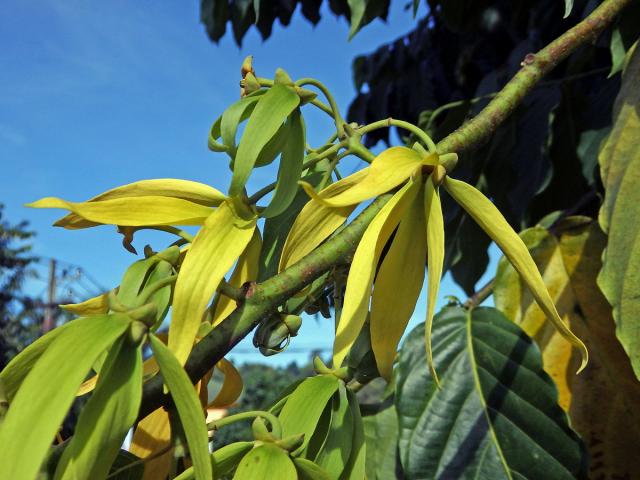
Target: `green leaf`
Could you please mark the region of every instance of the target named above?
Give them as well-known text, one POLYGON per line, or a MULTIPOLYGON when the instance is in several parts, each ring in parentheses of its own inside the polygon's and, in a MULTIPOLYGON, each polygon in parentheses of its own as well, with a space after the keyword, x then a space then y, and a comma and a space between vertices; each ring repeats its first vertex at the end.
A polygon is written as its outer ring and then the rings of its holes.
POLYGON ((195 476, 200 480, 212 479, 212 471, 208 447, 208 433, 200 402, 195 389, 185 371, 169 349, 154 334, 150 335, 151 348, 159 366, 165 383, 168 388, 174 402, 185 433, 190 454, 194 467, 195 476))
POLYGON ((144 473, 144 463, 137 463, 134 465, 131 464, 140 460, 138 457, 125 450, 120 450, 110 470, 108 478, 110 480, 142 480, 144 473), (120 469, 124 469, 119 473, 114 473, 120 469))
POLYGON ((364 430, 359 404, 355 394, 351 391, 347 391, 353 421, 353 430, 351 454, 344 471, 340 477, 340 480, 359 480, 365 478, 366 462, 366 446, 364 430))
POLYGON ((297 480, 297 476, 296 469, 291 459, 286 451, 273 444, 266 443, 255 448, 248 453, 241 461, 233 478, 235 480, 250 480, 274 478, 285 480, 297 480))
POLYGON ((298 480, 332 480, 334 477, 331 476, 319 466, 313 462, 307 459, 303 458, 294 458, 293 462, 298 474, 298 480))
POLYGON ((611 69, 608 78, 609 78, 622 70, 626 55, 626 51, 621 32, 619 28, 615 28, 611 34, 610 48, 611 58, 611 69))
POLYGON ((124 339, 111 349, 100 376, 95 391, 81 412, 71 441, 64 451, 57 469, 55 479, 96 478, 104 478, 109 471, 131 426, 135 422, 140 404, 142 391, 142 359, 140 347, 124 339))
POLYGON ((305 128, 303 118, 298 108, 290 116, 287 122, 287 140, 282 151, 278 173, 277 183, 273 198, 266 210, 262 212, 261 216, 265 218, 270 218, 278 215, 284 211, 290 205, 294 198, 298 189, 298 182, 302 173, 302 169, 305 149, 305 128))
POLYGON ((305 379, 289 396, 279 415, 282 428, 282 434, 284 438, 294 435, 305 434, 305 439, 301 450, 305 449, 327 404, 338 389, 339 379, 332 375, 318 375, 313 377, 305 379))
POLYGON ((613 308, 613 313, 617 328, 617 335, 630 358, 636 375, 640 379, 640 297, 637 293, 640 289, 640 233, 640 223, 636 220, 640 212, 640 146, 638 140, 640 136, 640 49, 636 49, 629 61, 618 97, 614 106, 614 123, 610 134, 599 156, 602 180, 605 190, 605 198, 599 214, 599 221, 603 230, 608 236, 608 244, 603 257, 603 266, 597 282, 613 308))
POLYGON ((86 376, 97 356, 111 345, 129 327, 130 319, 123 315, 104 315, 70 322, 68 327, 52 341, 28 373, 14 397, 0 430, 0 477, 15 480, 32 480, 38 471, 80 385, 86 376))
POLYGON ((327 472, 331 478, 338 478, 343 471, 350 457, 352 446, 353 424, 353 418, 347 395, 347 391, 343 382, 338 383, 338 390, 333 396, 330 409, 332 409, 331 422, 326 439, 322 447, 313 461, 327 472))
POLYGON ((399 447, 402 466, 408 478, 466 478, 494 480, 503 479, 567 479, 582 478, 585 474, 586 461, 585 452, 576 434, 569 427, 567 417, 557 403, 557 392, 551 379, 543 372, 540 351, 522 331, 494 308, 478 308, 471 311, 456 307, 443 309, 435 319, 433 331, 433 353, 443 389, 438 389, 424 364, 426 355, 423 342, 424 326, 420 325, 410 333, 400 353, 395 401, 399 419, 399 447))
POLYGON ((564 18, 566 18, 570 15, 573 8, 573 6, 574 0, 564 0, 565 4, 565 7, 564 18))
POLYGON ((582 173, 584 177, 591 186, 595 180, 595 171, 598 164, 598 155, 600 148, 610 131, 610 127, 603 127, 605 128, 594 130, 588 130, 581 133, 576 151, 578 157, 582 168, 582 173))
POLYGON ((363 417, 363 421, 366 444, 366 478, 370 480, 389 480, 397 478, 397 470, 400 468, 397 454, 398 434, 398 420, 395 406, 391 405, 374 415, 363 417))
POLYGON ((257 158, 263 148, 276 133, 285 120, 299 104, 299 97, 292 89, 282 85, 274 85, 262 96, 248 122, 241 139, 235 159, 233 176, 229 192, 233 195, 240 195, 254 167, 257 158))

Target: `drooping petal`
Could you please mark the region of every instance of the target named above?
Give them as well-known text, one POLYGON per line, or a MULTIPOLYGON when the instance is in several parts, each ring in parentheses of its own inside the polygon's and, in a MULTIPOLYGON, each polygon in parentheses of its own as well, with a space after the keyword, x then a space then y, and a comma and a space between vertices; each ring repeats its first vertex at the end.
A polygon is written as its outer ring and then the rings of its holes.
POLYGON ((243 389, 243 382, 240 374, 231 362, 223 358, 215 365, 224 375, 224 379, 222 387, 214 399, 209 403, 208 408, 223 408, 232 405, 239 397, 243 389))
POLYGON ((77 216, 70 219, 64 218, 56 222, 56 226, 62 226, 66 228, 85 228, 101 224, 107 224, 127 226, 185 225, 201 225, 213 210, 209 207, 182 199, 163 196, 136 196, 138 197, 116 198, 98 201, 78 202, 70 202, 54 197, 46 197, 26 206, 36 208, 59 208, 69 210, 77 216), (88 224, 80 220, 92 222, 88 224))
POLYGON ((238 216, 230 202, 225 202, 208 217, 204 225, 197 234, 181 266, 175 286, 171 324, 169 328, 168 346, 180 363, 184 364, 192 347, 205 310, 208 303, 224 276, 245 249, 253 235, 256 224, 256 217, 245 219, 238 216))
POLYGON ((397 347, 415 307, 424 279, 425 270, 424 265, 427 247, 424 209, 421 201, 417 198, 408 208, 401 221, 376 277, 371 307, 371 342, 378 369, 383 378, 390 380, 397 347))
POLYGON ((531 291, 537 303, 565 339, 581 351, 582 363, 577 373, 584 369, 588 361, 588 351, 582 341, 574 335, 562 320, 558 313, 541 276, 526 246, 492 202, 476 189, 467 183, 447 177, 443 183, 444 187, 490 237, 495 241, 531 291))
POLYGON ((378 261, 384 247, 403 215, 406 209, 414 200, 420 188, 420 181, 412 180, 403 187, 387 202, 368 227, 363 236, 356 250, 348 275, 343 309, 336 333, 333 359, 335 368, 340 367, 346 355, 358 336, 367 315, 373 280, 378 261))
POLYGON ((329 195, 326 189, 318 193, 303 185, 308 194, 318 201, 332 207, 342 207, 357 204, 389 191, 406 181, 421 165, 421 157, 416 151, 405 147, 392 147, 379 154, 372 162, 365 177, 351 188, 337 195, 329 195))
MULTIPOLYGON (((279 272, 295 263, 313 250, 332 234, 343 224, 354 209, 355 205, 337 208, 332 208, 314 200, 310 200, 303 208, 293 224, 285 242, 279 264, 279 272)), ((362 180, 367 174, 369 169, 365 168, 331 185, 322 191, 327 198, 336 195, 352 187, 362 180)), ((308 188, 314 189, 309 184, 308 188)), ((307 184, 301 183, 303 187, 307 184)))
MULTIPOLYGON (((169 446, 171 441, 171 433, 169 419, 167 411, 163 408, 159 408, 147 416, 138 423, 134 433, 129 451, 138 457, 144 459, 169 446)), ((144 473, 143 480, 152 480, 160 478, 164 478, 168 475, 172 459, 172 449, 168 452, 145 462, 144 473)))
MULTIPOLYGON (((259 230, 256 228, 249 243, 239 259, 229 280, 229 284, 234 287, 239 288, 246 282, 257 279, 259 267, 259 261, 262 244, 259 230)), ((216 326, 236 309, 236 300, 220 294, 216 301, 211 325, 216 326)))
MULTIPOLYGON (((91 202, 119 198, 125 198, 145 196, 162 196, 181 199, 206 206, 218 206, 226 197, 218 190, 208 185, 193 181, 167 178, 169 179, 154 179, 144 180, 124 185, 104 192, 87 201, 91 202)), ((70 213, 56 222, 54 225, 70 229, 86 228, 99 225, 99 223, 91 222, 74 213, 70 213)))
POLYGON ((425 207, 427 241, 428 247, 428 279, 427 302, 427 313, 425 329, 425 342, 428 364, 432 377, 439 387, 439 382, 433 362, 431 335, 434 314, 444 262, 444 222, 438 188, 434 185, 433 177, 429 176, 425 186, 424 209, 425 207))
POLYGON ((84 316, 102 314, 107 313, 109 309, 108 300, 108 292, 91 298, 83 302, 74 304, 62 304, 58 306, 64 310, 78 316, 84 316))

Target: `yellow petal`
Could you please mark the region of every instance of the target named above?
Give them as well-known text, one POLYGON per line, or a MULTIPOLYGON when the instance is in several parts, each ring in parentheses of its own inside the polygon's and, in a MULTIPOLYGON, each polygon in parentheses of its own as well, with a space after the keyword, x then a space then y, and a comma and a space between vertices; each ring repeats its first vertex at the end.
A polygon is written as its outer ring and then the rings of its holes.
MULTIPOLYGON (((202 183, 192 181, 176 179, 150 179, 132 183, 109 190, 90 199, 89 202, 120 198, 126 198, 144 196, 162 196, 182 199, 206 206, 217 206, 226 198, 221 192, 210 186, 202 183)), ((88 228, 100 224, 86 220, 74 213, 70 213, 56 222, 54 225, 64 227, 68 229, 88 228)))
POLYGON ((383 378, 390 382, 397 347, 415 307, 424 280, 426 252, 427 248, 424 209, 422 203, 416 198, 403 217, 376 277, 371 306, 370 327, 372 348, 378 369, 383 378))
POLYGON ((168 346, 183 366, 190 352, 207 305, 222 279, 245 249, 253 235, 256 224, 256 217, 250 220, 237 217, 236 210, 228 202, 224 202, 207 219, 204 225, 197 234, 181 266, 175 286, 174 293, 172 317, 169 329, 168 346))
POLYGON ((431 339, 431 333, 433 320, 435 309, 443 267, 444 257, 444 225, 440 199, 438 189, 434 184, 432 176, 430 176, 427 181, 425 187, 425 201, 424 205, 427 222, 428 268, 427 313, 425 329, 425 341, 428 365, 435 383, 439 386, 439 381, 434 367, 431 339))
POLYGON ((97 296, 80 303, 72 304, 63 304, 59 305, 63 310, 79 316, 86 316, 107 313, 109 309, 108 300, 108 292, 97 296))
POLYGON ((588 362, 588 351, 582 341, 573 334, 560 317, 538 270, 526 246, 504 218, 497 208, 480 192, 469 184, 446 177, 443 186, 451 195, 498 245, 531 291, 536 301, 545 314, 552 322, 562 336, 573 345, 580 350, 582 357, 582 362, 578 372, 582 371, 588 362))
MULTIPOLYGON (((241 287, 246 281, 256 281, 258 274, 260 254, 262 246, 262 242, 259 230, 256 229, 250 241, 245 250, 240 257, 229 280, 229 284, 237 288, 241 287)), ((216 326, 237 308, 236 301, 223 295, 219 295, 216 301, 212 322, 212 326, 216 326)))
MULTIPOLYGON (((281 256, 279 266, 279 272, 295 263, 312 251, 334 232, 343 224, 354 209, 355 205, 337 208, 330 208, 315 200, 311 200, 303 208, 296 219, 286 239, 281 256)), ((326 198, 330 198, 343 192, 361 181, 368 174, 368 167, 325 188, 322 193, 326 198)), ((303 187, 313 189, 310 185, 300 182, 303 187)))
MULTIPOLYGON (((141 196, 128 198, 118 198, 101 201, 79 202, 70 202, 54 197, 46 197, 26 206, 36 208, 58 208, 67 209, 83 219, 98 224, 109 224, 127 226, 180 225, 200 225, 212 212, 212 208, 181 199, 159 196, 141 196)), ((56 225, 64 227, 64 222, 60 220, 56 225)), ((77 223, 72 222, 73 228, 80 228, 77 223)))
MULTIPOLYGON (((164 408, 159 408, 139 422, 134 433, 129 451, 138 457, 143 459, 161 450, 169 445, 171 440, 171 432, 168 414, 164 408)), ((158 457, 145 462, 143 480, 148 480, 166 478, 170 469, 172 458, 172 450, 158 457)))
POLYGON ((391 190, 404 182, 420 168, 421 158, 417 152, 409 148, 403 147, 392 147, 379 154, 372 162, 365 177, 351 188, 337 195, 328 195, 326 189, 317 194, 308 186, 303 185, 307 193, 318 201, 332 207, 342 207, 350 205, 356 205, 361 202, 387 192, 391 190))
POLYGON ((209 403, 208 408, 221 408, 229 406, 236 402, 243 390, 243 382, 239 373, 232 363, 223 358, 215 365, 224 375, 224 379, 222 387, 212 402, 209 403))
POLYGON ((346 355, 356 339, 367 316, 374 274, 383 248, 402 217, 407 207, 413 202, 420 187, 420 181, 411 180, 403 187, 387 202, 367 228, 357 248, 349 271, 344 300, 344 306, 337 329, 334 344, 334 368, 339 368, 346 355))

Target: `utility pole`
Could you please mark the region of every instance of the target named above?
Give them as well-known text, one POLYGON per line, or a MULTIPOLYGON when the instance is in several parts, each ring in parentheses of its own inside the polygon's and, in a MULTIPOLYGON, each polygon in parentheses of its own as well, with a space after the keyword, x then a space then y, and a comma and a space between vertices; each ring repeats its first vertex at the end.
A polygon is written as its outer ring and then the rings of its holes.
POLYGON ((56 259, 51 259, 49 263, 49 270, 47 294, 47 301, 44 312, 44 318, 42 326, 42 334, 46 333, 54 328, 54 321, 56 305, 55 301, 56 287, 56 259))

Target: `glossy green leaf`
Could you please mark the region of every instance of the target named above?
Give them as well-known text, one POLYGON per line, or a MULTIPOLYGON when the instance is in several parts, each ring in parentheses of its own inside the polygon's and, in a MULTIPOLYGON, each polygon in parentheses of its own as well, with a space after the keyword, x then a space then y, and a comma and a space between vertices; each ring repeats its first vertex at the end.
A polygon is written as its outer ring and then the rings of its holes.
POLYGON ((492 238, 507 257, 527 285, 540 307, 562 336, 579 350, 582 356, 582 362, 578 373, 588 364, 588 352, 583 342, 573 334, 560 317, 541 276, 539 271, 522 239, 518 236, 494 204, 479 191, 467 183, 447 177, 442 185, 455 201, 460 204, 481 228, 492 238))
POLYGON ((248 453, 241 461, 233 478, 235 480, 251 480, 272 478, 282 480, 297 480, 297 473, 293 463, 286 451, 273 444, 266 443, 255 448, 248 453))
POLYGON ((195 477, 203 480, 213 479, 208 447, 208 433, 203 412, 196 391, 187 374, 173 354, 155 335, 150 334, 151 347, 158 364, 165 383, 175 404, 178 415, 183 427, 189 449, 189 453, 194 466, 195 477))
POLYGON ((399 449, 403 470, 408 478, 460 478, 496 480, 503 479, 555 480, 581 478, 586 474, 586 454, 578 437, 569 427, 567 417, 557 402, 557 392, 552 380, 543 372, 540 351, 522 330, 493 308, 478 308, 471 311, 456 307, 445 309, 435 317, 433 329, 433 353, 442 386, 439 390, 424 364, 426 355, 423 344, 424 326, 420 325, 410 333, 400 353, 395 400, 399 421, 399 449))
POLYGON ((640 245, 640 223, 636 220, 640 211, 640 146, 638 140, 640 136, 640 49, 636 48, 623 75, 623 81, 613 112, 614 123, 610 134, 599 156, 602 181, 605 188, 605 198, 600 211, 599 220, 602 229, 608 236, 608 242, 603 259, 603 266, 597 282, 613 308, 613 313, 617 328, 617 335, 630 358, 636 375, 640 379, 640 297, 638 293, 640 287, 640 245))
POLYGON ((421 180, 410 181, 395 194, 383 207, 368 227, 356 249, 349 272, 345 293, 343 310, 336 332, 334 343, 333 356, 334 368, 339 368, 361 330, 368 313, 372 285, 379 258, 386 243, 397 226, 405 211, 412 203, 421 187, 421 180))
POLYGON ((243 133, 235 159, 233 176, 229 190, 231 195, 240 195, 254 167, 257 158, 263 148, 276 133, 285 120, 299 104, 299 98, 293 90, 282 85, 274 85, 261 98, 254 110, 243 133))
POLYGON ((366 478, 370 480, 389 480, 400 478, 397 474, 399 467, 399 461, 397 453, 398 435, 398 420, 396 410, 394 404, 373 415, 363 417, 363 422, 366 445, 366 478))
POLYGON ((289 395, 279 415, 283 438, 294 435, 305 434, 303 450, 309 442, 321 416, 327 404, 338 389, 339 379, 332 375, 319 375, 306 379, 289 395))
POLYGON ((424 265, 427 252, 427 244, 424 208, 421 201, 415 201, 407 208, 377 273, 371 303, 370 324, 371 344, 375 357, 378 370, 382 377, 390 381, 398 345, 414 310, 424 281, 425 271, 424 265))
POLYGON ((80 414, 73 437, 63 453, 57 468, 55 479, 104 478, 109 471, 131 426, 135 422, 140 404, 142 391, 142 359, 140 347, 124 339, 111 349, 94 392, 80 414))
POLYGON ((241 218, 226 201, 209 217, 196 236, 182 264, 174 289, 172 319, 169 329, 168 346, 183 365, 191 350, 206 307, 221 281, 245 249, 253 235, 256 224, 256 217, 241 218))
POLYGON ((262 217, 269 218, 276 216, 283 212, 290 204, 293 200, 298 189, 298 185, 302 172, 305 148, 305 127, 303 119, 299 109, 295 109, 287 121, 287 140, 282 151, 278 173, 277 183, 273 197, 268 207, 261 214, 262 217))
POLYGON ((130 320, 123 315, 104 315, 69 322, 68 327, 52 341, 28 373, 14 397, 0 430, 0 477, 15 480, 31 480, 35 477, 62 422, 75 397, 76 392, 87 374, 97 356, 115 342, 118 337, 123 334, 130 324, 130 320))

